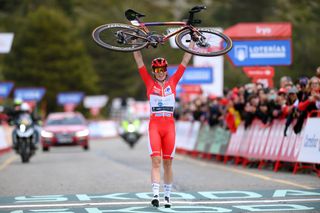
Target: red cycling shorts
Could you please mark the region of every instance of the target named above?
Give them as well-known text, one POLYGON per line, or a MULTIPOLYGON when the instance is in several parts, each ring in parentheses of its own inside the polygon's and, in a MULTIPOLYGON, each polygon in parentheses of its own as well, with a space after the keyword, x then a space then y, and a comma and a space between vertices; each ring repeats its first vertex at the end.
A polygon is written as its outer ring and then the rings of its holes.
POLYGON ((162 156, 163 159, 171 159, 174 157, 175 151, 175 122, 173 117, 168 117, 154 118, 150 118, 148 134, 149 138, 148 144, 149 152, 151 157, 156 156, 162 156))

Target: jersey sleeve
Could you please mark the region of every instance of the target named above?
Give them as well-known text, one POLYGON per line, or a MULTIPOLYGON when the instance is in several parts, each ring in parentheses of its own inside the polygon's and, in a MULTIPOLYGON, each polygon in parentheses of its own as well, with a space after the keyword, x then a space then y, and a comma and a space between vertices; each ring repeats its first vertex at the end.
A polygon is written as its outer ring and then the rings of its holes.
POLYGON ((184 73, 184 72, 186 68, 186 67, 181 64, 180 64, 176 72, 172 75, 171 80, 174 84, 174 85, 178 85, 177 84, 181 78, 184 73))
POLYGON ((143 66, 139 68, 139 73, 147 88, 152 84, 153 80, 149 73, 148 72, 145 66, 143 66))

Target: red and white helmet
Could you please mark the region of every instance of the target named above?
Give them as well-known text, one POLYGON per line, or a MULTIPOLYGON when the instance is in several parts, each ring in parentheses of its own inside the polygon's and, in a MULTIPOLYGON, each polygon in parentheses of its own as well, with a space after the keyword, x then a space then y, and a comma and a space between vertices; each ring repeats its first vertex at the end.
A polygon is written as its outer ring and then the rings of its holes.
POLYGON ((160 57, 158 58, 153 59, 152 64, 152 68, 159 67, 167 67, 168 65, 167 61, 166 60, 166 59, 160 57))

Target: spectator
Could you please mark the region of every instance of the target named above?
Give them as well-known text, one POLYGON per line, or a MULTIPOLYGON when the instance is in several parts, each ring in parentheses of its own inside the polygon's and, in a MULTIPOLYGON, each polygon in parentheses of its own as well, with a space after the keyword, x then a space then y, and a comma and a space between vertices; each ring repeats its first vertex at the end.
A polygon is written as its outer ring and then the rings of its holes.
POLYGON ((320 80, 320 66, 319 66, 316 71, 316 78, 317 76, 320 80))
POLYGON ((248 102, 245 105, 244 112, 244 116, 245 128, 248 128, 250 126, 256 115, 257 109, 259 105, 259 97, 257 95, 253 94, 248 98, 248 102))
POLYGON ((280 88, 287 88, 288 85, 289 87, 292 83, 292 79, 288 76, 283 76, 280 80, 280 88))
POLYGON ((307 88, 308 96, 306 100, 303 100, 299 102, 298 109, 301 113, 298 118, 297 121, 296 125, 294 126, 294 130, 296 134, 300 133, 304 122, 309 112, 313 111, 314 110, 320 110, 320 80, 318 77, 314 76, 315 77, 312 77, 308 83, 307 88))
POLYGON ((284 136, 287 136, 286 132, 291 123, 292 123, 293 119, 297 118, 299 116, 299 112, 297 109, 299 101, 297 96, 298 90, 294 87, 288 91, 287 102, 286 100, 286 105, 284 108, 284 114, 286 114, 286 121, 284 133, 284 136))

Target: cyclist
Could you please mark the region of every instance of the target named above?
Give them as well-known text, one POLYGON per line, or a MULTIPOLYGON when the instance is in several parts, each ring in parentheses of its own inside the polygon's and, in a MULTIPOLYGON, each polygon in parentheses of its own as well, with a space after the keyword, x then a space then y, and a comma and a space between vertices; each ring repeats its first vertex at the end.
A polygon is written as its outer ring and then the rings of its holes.
MULTIPOLYGON (((155 208, 159 206, 160 171, 161 161, 161 155, 163 160, 164 178, 164 205, 167 209, 171 207, 170 196, 173 178, 172 166, 172 162, 175 152, 175 127, 173 114, 174 112, 176 89, 176 85, 182 76, 192 56, 190 53, 185 53, 181 63, 175 73, 169 78, 167 71, 167 67, 168 65, 166 59, 162 58, 157 58, 152 61, 152 78, 148 73, 147 69, 145 65, 140 51, 135 51, 133 55, 139 70, 140 75, 145 84, 148 98, 150 104, 151 110, 148 134, 149 138, 148 148, 152 163, 151 177, 153 196, 151 203, 155 208)), ((194 41, 190 42, 190 47, 193 47, 194 41)))

